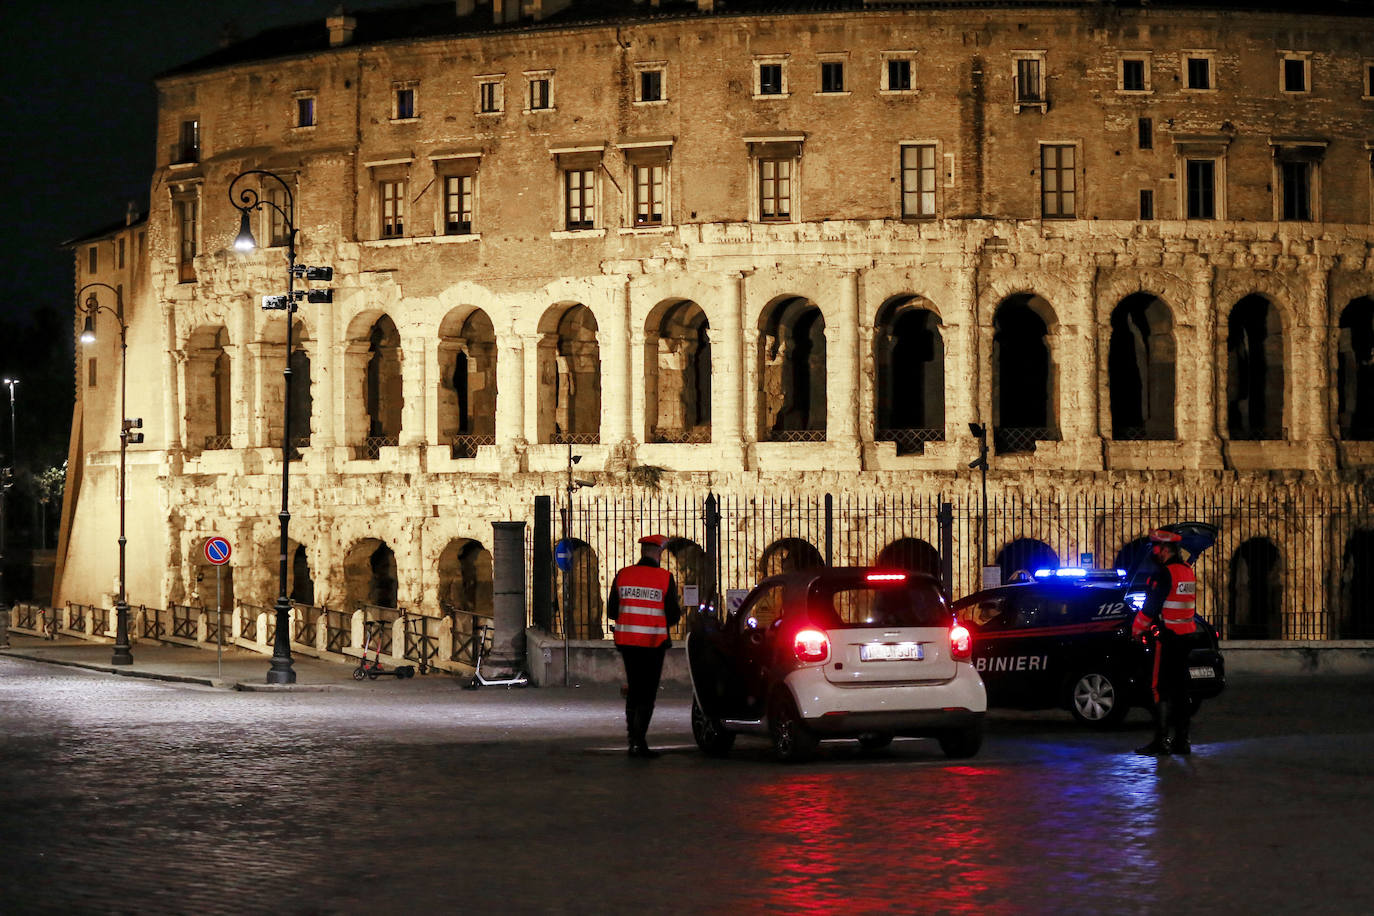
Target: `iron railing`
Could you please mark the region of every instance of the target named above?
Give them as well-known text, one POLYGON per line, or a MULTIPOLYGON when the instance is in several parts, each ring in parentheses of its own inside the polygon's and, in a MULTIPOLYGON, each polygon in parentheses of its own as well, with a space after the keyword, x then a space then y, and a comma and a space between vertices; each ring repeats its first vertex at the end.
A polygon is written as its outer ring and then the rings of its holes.
POLYGON ((205 437, 204 450, 223 450, 231 448, 231 436, 227 434, 223 435, 210 435, 205 437))
POLYGON ((469 459, 477 457, 478 447, 495 445, 495 436, 491 434, 455 434, 450 439, 451 457, 455 459, 469 459))
POLYGON ((680 444, 693 444, 708 443, 712 441, 712 427, 708 424, 684 429, 662 429, 654 426, 648 440, 653 443, 680 444))
POLYGON ((481 626, 491 627, 495 623, 492 617, 471 612, 441 602, 442 610, 453 620, 453 640, 451 660, 472 666, 476 666, 478 640, 484 638, 488 641, 488 645, 483 647, 484 653, 489 646, 490 630, 482 631, 481 626))
POLYGON ((66 623, 66 629, 73 631, 84 631, 85 627, 85 617, 88 606, 80 604, 68 604, 67 608, 66 623))
MULTIPOLYGON (((385 625, 377 628, 380 632, 380 650, 382 654, 392 655, 393 637, 393 632, 392 622, 399 618, 405 609, 367 604, 363 602, 357 602, 354 609, 363 611, 365 622, 379 622, 385 625)), ((375 644, 366 643, 363 647, 365 652, 371 653, 377 648, 375 644)))
POLYGON ((197 638, 198 632, 198 617, 205 609, 186 605, 172 604, 170 608, 171 614, 171 633, 173 637, 193 640, 197 638))
POLYGON ((1011 454, 1025 452, 1034 452, 1039 441, 1056 441, 1061 438, 1057 429, 1048 427, 998 427, 994 428, 994 446, 997 454, 1011 454))
POLYGON ((170 630, 169 622, 166 610, 140 605, 139 610, 140 631, 145 638, 155 640, 161 640, 170 630))
POLYGON ((405 640, 404 657, 417 661, 422 669, 433 668, 438 657, 438 636, 442 618, 410 613, 403 609, 402 616, 404 623, 404 636, 405 640))
POLYGON ((600 440, 599 432, 581 433, 569 433, 556 430, 551 436, 550 440, 551 444, 568 445, 592 445, 599 444, 600 440))
POLYGON ((384 447, 396 447, 399 443, 399 436, 367 436, 360 445, 354 447, 354 459, 359 460, 378 460, 380 456, 380 450, 384 447))
POLYGON ((767 432, 766 437, 768 441, 790 443, 813 443, 826 441, 826 429, 793 430, 781 429, 772 429, 767 432))
POLYGON ((945 432, 943 427, 929 427, 927 428, 899 428, 879 429, 875 431, 875 441, 893 441, 896 445, 897 455, 924 453, 925 443, 945 441, 945 432))
POLYGON ((343 653, 344 649, 352 646, 351 629, 352 614, 346 611, 336 610, 325 607, 322 619, 326 628, 326 651, 333 653, 343 653))
POLYGON ((296 612, 294 626, 293 641, 298 644, 312 647, 316 644, 318 622, 323 612, 323 608, 316 606, 292 602, 296 612))

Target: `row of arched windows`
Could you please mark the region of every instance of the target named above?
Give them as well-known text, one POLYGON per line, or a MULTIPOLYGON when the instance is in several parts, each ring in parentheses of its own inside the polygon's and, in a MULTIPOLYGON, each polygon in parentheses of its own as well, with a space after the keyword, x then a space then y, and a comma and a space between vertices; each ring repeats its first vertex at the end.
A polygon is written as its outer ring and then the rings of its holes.
MULTIPOLYGON (((895 442, 898 454, 920 452, 927 442, 944 440, 947 384, 942 319, 929 301, 917 295, 892 298, 879 309, 873 331, 873 439, 895 442)), ((992 317, 992 416, 996 450, 1005 454, 1033 450, 1037 441, 1060 439, 1057 319, 1047 300, 1024 292, 1002 300, 992 317)), ((756 355, 757 438, 766 441, 824 441, 827 437, 827 328, 821 307, 803 296, 777 299, 760 317, 756 355)), ((1171 440, 1177 438, 1178 351, 1172 310, 1164 300, 1146 291, 1125 297, 1111 313, 1106 358, 1111 438, 1118 440, 1171 440)), ((643 348, 646 441, 670 443, 712 440, 712 338, 705 310, 693 300, 673 300, 651 312, 643 348)), ((575 302, 554 308, 541 324, 537 347, 537 442, 588 444, 600 442, 602 417, 601 348, 598 324, 590 307, 575 302)), ((1263 295, 1251 294, 1235 304, 1224 321, 1226 435, 1233 440, 1286 439, 1285 380, 1291 373, 1279 309, 1263 295)), ((451 314, 439 328, 438 433, 458 457, 473 457, 476 447, 495 443, 497 400, 497 345, 491 319, 480 309, 451 314)), ((376 457, 381 446, 398 444, 403 415, 402 344, 394 321, 382 313, 347 350, 361 377, 362 398, 348 398, 346 435, 361 457, 376 457)), ((1342 310, 1337 329, 1334 374, 1337 434, 1348 441, 1374 440, 1374 299, 1361 296, 1342 310)), ((224 327, 195 330, 187 343, 186 388, 187 443, 194 448, 228 448, 231 429, 231 361, 224 327)), ((309 444, 312 406, 308 327, 300 324, 299 348, 291 355, 293 410, 289 429, 295 446, 309 444)))

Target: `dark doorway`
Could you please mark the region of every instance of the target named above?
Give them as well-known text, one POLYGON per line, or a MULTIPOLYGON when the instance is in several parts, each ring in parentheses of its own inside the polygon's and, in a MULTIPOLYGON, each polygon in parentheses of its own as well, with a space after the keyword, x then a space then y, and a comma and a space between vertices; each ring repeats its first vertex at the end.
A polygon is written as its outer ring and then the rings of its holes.
POLYGON ((1113 438, 1117 440, 1169 440, 1175 438, 1174 404, 1175 398, 1175 348, 1170 311, 1163 301, 1148 293, 1138 293, 1123 300, 1112 313, 1108 359, 1108 373, 1113 438))
POLYGON ((1351 302, 1343 311, 1339 323, 1337 354, 1338 424, 1340 438, 1349 441, 1374 441, 1374 299, 1363 297, 1351 302))
POLYGON ((921 453, 926 442, 945 439, 944 394, 944 349, 938 316, 918 296, 889 300, 878 313, 874 339, 874 355, 876 374, 875 441, 895 441, 897 454, 921 453))
POLYGON ((1284 345, 1280 317, 1276 308, 1263 296, 1251 295, 1241 300, 1232 310, 1228 325, 1228 363, 1227 386, 1228 431, 1231 438, 1239 440, 1277 440, 1285 438, 1286 431, 1283 427, 1284 402, 1284 345))
POLYGON ((1049 314, 1048 304, 1034 295, 1020 294, 1008 298, 998 308, 994 318, 993 370, 994 441, 998 453, 1034 452, 1037 441, 1059 439, 1053 402, 1053 370, 1048 339, 1049 328, 1045 316, 1049 314))
POLYGON ((1358 529, 1352 533, 1345 546, 1340 573, 1341 607, 1337 638, 1346 639, 1374 639, 1374 530, 1358 529))
POLYGON ((1253 538, 1243 543, 1232 558, 1226 639, 1277 639, 1282 637, 1282 577, 1281 556, 1276 546, 1266 538, 1253 538))

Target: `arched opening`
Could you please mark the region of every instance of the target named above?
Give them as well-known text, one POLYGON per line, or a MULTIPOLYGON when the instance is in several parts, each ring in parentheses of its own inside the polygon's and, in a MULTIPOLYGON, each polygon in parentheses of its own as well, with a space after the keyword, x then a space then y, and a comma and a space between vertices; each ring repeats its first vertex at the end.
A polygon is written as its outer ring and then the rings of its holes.
POLYGON ((198 328, 187 341, 185 374, 187 391, 185 419, 188 445, 209 450, 230 448, 232 428, 232 361, 226 349, 229 338, 224 327, 198 328))
POLYGON ((1268 538, 1253 538, 1243 542, 1232 558, 1226 636, 1230 639, 1276 639, 1282 637, 1282 577, 1281 558, 1278 548, 1268 538))
POLYGON ((804 569, 823 568, 825 563, 821 553, 809 542, 800 538, 784 538, 770 544, 764 551, 758 562, 758 573, 761 578, 804 569))
POLYGON ((709 442, 711 437, 711 348, 705 311, 691 300, 681 300, 655 309, 650 315, 645 344, 646 398, 648 437, 650 442, 709 442))
POLYGON ((1108 361, 1108 378, 1113 438, 1117 440, 1170 440, 1175 438, 1175 377, 1176 353, 1170 309, 1163 301, 1149 293, 1137 293, 1122 300, 1112 313, 1108 361))
POLYGON ((401 346, 399 334, 393 321, 386 314, 378 318, 369 331, 365 381, 366 433, 362 457, 374 459, 378 457, 380 447, 399 445, 403 402, 401 368, 401 346))
POLYGON ((345 592, 346 605, 350 610, 360 605, 390 608, 397 608, 398 582, 395 555, 386 543, 378 539, 370 538, 358 542, 348 553, 344 562, 345 592))
POLYGON ((475 615, 489 618, 493 617, 493 570, 491 553, 479 541, 463 538, 450 541, 439 557, 439 603, 445 613, 460 612, 464 615, 475 615))
POLYGON ((944 350, 939 318, 922 298, 913 296, 890 299, 879 311, 875 325, 874 354, 876 372, 875 441, 894 441, 898 455, 924 452, 925 442, 943 441, 945 437, 944 398, 944 350))
POLYGON ((438 352, 440 377, 438 394, 439 436, 450 445, 452 458, 471 458, 476 456, 478 447, 495 443, 496 382, 496 344, 493 323, 482 309, 475 309, 465 316, 457 310, 449 315, 441 325, 438 352))
POLYGON ((1352 301, 1343 311, 1339 323, 1337 354, 1338 424, 1340 438, 1349 441, 1374 441, 1374 299, 1362 297, 1352 301))
POLYGON ((1005 546, 997 553, 996 562, 1001 570, 1002 581, 1006 583, 1019 573, 1033 575, 1037 568, 1058 568, 1059 560, 1057 553, 1042 541, 1032 538, 1018 538, 1005 546))
POLYGON ((1114 559, 1114 568, 1129 571, 1139 562, 1149 555, 1153 545, 1146 536, 1141 536, 1130 541, 1119 550, 1114 559))
POLYGON ((763 438, 782 442, 825 441, 827 415, 825 320, 818 306, 804 297, 788 297, 777 301, 765 311, 760 327, 758 362, 758 391, 759 421, 763 438))
POLYGON ((1341 601, 1341 611, 1337 637, 1344 639, 1374 639, 1374 530, 1358 529, 1351 534, 1345 546, 1340 573, 1341 601))
MULTIPOLYGON (((661 557, 661 565, 671 573, 678 588, 679 603, 686 612, 685 592, 688 586, 697 586, 699 602, 705 602, 711 597, 705 591, 709 579, 708 570, 708 558, 703 548, 694 542, 684 538, 672 538, 667 543, 661 557)), ((685 613, 680 627, 674 630, 674 636, 681 632, 685 632, 686 618, 685 613)))
POLYGON ((561 634, 573 639, 603 639, 606 634, 604 626, 604 593, 600 582, 599 560, 594 549, 582 540, 570 539, 571 551, 570 569, 559 574, 558 595, 564 611, 560 616, 561 634))
POLYGON ((1227 411, 1229 437, 1238 440, 1278 440, 1287 437, 1283 426, 1284 406, 1284 349, 1281 319, 1277 309, 1262 295, 1250 295, 1238 302, 1231 312, 1228 321, 1227 411))
POLYGON ((940 578, 942 573, 942 566, 940 554, 931 544, 920 539, 907 537, 895 540, 884 547, 877 557, 874 566, 918 571, 940 578))
POLYGON ((1049 341, 1050 327, 1054 317, 1048 303, 1040 297, 1028 294, 1018 294, 1007 298, 999 305, 994 316, 992 399, 995 449, 1000 453, 1034 452, 1038 441, 1059 439, 1056 411, 1056 381, 1049 341))
POLYGON ((314 585, 305 545, 296 545, 292 555, 292 561, 290 569, 289 596, 292 602, 307 605, 314 605, 314 585))
POLYGON ((592 311, 583 304, 574 303, 551 309, 541 323, 542 336, 538 353, 539 375, 539 409, 538 424, 540 441, 561 444, 598 444, 600 439, 601 392, 599 345, 597 339, 598 326, 592 311))

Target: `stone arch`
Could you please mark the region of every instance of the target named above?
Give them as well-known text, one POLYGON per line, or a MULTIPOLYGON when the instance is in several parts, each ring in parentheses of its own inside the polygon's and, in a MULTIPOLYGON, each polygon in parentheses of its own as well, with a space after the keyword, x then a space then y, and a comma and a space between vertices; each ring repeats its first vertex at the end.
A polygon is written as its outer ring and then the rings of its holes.
POLYGON ((345 608, 351 610, 362 604, 393 608, 397 607, 398 583, 396 560, 394 552, 383 540, 375 538, 366 538, 355 543, 345 556, 343 567, 344 577, 345 608))
POLYGON ((1000 568, 1003 583, 1008 582, 1018 573, 1033 574, 1037 568, 1058 567, 1059 561, 1057 553, 1044 542, 1034 538, 1017 538, 1004 546, 998 553, 995 561, 1000 568))
POLYGON ((875 374, 875 441, 895 441, 898 455, 923 452, 925 442, 945 440, 945 355, 940 318, 926 299, 911 294, 889 298, 877 312, 873 338, 875 374))
POLYGON ((315 605, 315 584, 309 561, 308 551, 303 544, 294 544, 289 551, 290 562, 288 568, 288 596, 294 602, 306 605, 315 605))
POLYGON ((820 308, 811 300, 798 296, 784 296, 770 303, 760 316, 758 348, 758 420, 762 438, 775 441, 825 441, 827 412, 825 319, 820 308))
POLYGON ((874 566, 911 570, 927 573, 939 579, 942 574, 942 566, 940 554, 934 546, 923 540, 909 537, 903 537, 890 542, 880 552, 874 562, 874 566))
POLYGON ((604 592, 602 588, 599 561, 596 551, 584 541, 570 538, 571 562, 569 571, 559 573, 558 598, 563 610, 559 624, 561 635, 574 639, 603 639, 606 634, 604 623, 604 592))
MULTIPOLYGON (((669 538, 661 557, 661 565, 672 574, 678 588, 679 603, 682 603, 684 589, 691 584, 702 588, 709 582, 708 565, 708 557, 701 546, 686 538, 669 538)), ((712 597, 699 591, 699 600, 706 601, 712 597)))
POLYGON ((801 538, 790 537, 776 540, 764 550, 759 559, 757 569, 760 578, 798 570, 825 567, 825 561, 815 546, 801 538))
POLYGON ((539 324, 538 364, 539 410, 537 421, 539 442, 550 443, 595 444, 600 442, 601 390, 601 366, 596 317, 586 305, 574 302, 557 304, 546 311, 539 324))
POLYGON ((648 442, 709 442, 711 437, 711 348, 708 319, 702 307, 693 300, 673 299, 661 303, 651 311, 646 321, 644 350, 646 425, 648 442))
POLYGON ((491 553, 478 541, 466 538, 455 538, 449 542, 441 553, 438 562, 439 584, 439 603, 445 613, 460 611, 467 615, 493 617, 493 563, 491 553))
POLYGON ((1286 438, 1284 426, 1285 362, 1284 334, 1281 313, 1264 295, 1252 294, 1238 301, 1228 316, 1226 395, 1228 436, 1233 440, 1274 440, 1286 438))
POLYGON ((1243 542, 1231 557, 1226 638, 1233 639, 1276 639, 1282 637, 1282 594, 1283 590, 1281 554, 1277 546, 1267 537, 1254 537, 1243 542))
POLYGON ((1354 299, 1343 310, 1338 321, 1337 356, 1337 397, 1338 427, 1340 438, 1349 441, 1374 441, 1374 298, 1366 296, 1354 299))
POLYGON ((1342 639, 1374 639, 1374 530, 1360 527, 1351 533, 1344 548, 1340 570, 1340 613, 1336 637, 1342 639))
POLYGON ((1171 440, 1175 438, 1176 363, 1177 353, 1171 309, 1163 300, 1146 291, 1124 297, 1112 312, 1107 364, 1112 438, 1119 440, 1171 440))
POLYGON ((1034 452, 1037 441, 1059 439, 1057 411, 1057 374, 1050 342, 1051 331, 1056 322, 1054 311, 1046 300, 1032 293, 1018 293, 1008 297, 999 304, 993 317, 992 374, 992 405, 995 447, 998 453, 1034 452))
POLYGON ((354 448, 354 458, 377 459, 381 447, 399 445, 403 402, 402 373, 403 354, 397 325, 386 312, 374 309, 361 312, 352 319, 346 332, 345 375, 347 382, 344 387, 346 439, 354 448))
POLYGON ((480 308, 461 308, 450 311, 440 325, 438 349, 439 374, 438 389, 438 419, 440 440, 450 444, 453 457, 475 457, 477 446, 495 444, 495 422, 497 391, 497 351, 494 327, 488 314, 480 308))
POLYGON ((198 327, 188 338, 186 346, 186 413, 187 445, 193 449, 226 449, 231 447, 232 419, 232 360, 227 351, 229 336, 224 325, 198 327))

